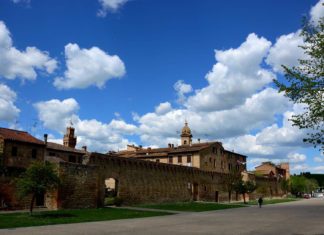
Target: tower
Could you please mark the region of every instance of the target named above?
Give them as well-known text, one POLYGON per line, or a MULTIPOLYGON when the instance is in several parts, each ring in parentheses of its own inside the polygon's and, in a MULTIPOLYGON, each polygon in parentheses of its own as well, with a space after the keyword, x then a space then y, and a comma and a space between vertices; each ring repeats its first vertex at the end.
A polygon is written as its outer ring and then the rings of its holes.
POLYGON ((70 126, 71 127, 67 127, 66 131, 66 135, 65 133, 63 140, 63 145, 68 147, 75 148, 77 140, 77 138, 78 137, 74 136, 74 133, 75 129, 74 128, 70 126))
POLYGON ((185 125, 182 129, 181 136, 181 145, 191 145, 192 141, 192 136, 191 131, 188 125, 187 121, 185 121, 185 125))

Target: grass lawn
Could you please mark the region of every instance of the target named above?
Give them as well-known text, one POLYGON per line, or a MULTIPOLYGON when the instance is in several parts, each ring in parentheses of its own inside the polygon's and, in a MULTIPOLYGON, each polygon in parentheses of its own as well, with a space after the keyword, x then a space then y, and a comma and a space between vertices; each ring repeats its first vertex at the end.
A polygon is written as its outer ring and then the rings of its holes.
MULTIPOLYGON (((300 200, 301 199, 291 198, 280 198, 278 199, 263 199, 263 205, 274 204, 280 203, 289 202, 300 200)), ((247 203, 246 205, 256 205, 258 204, 257 199, 256 200, 252 200, 247 203)), ((244 203, 240 203, 238 204, 243 204, 244 206, 244 203)))
POLYGON ((0 228, 7 228, 24 227, 45 225, 60 224, 74 223, 96 221, 100 221, 122 219, 135 218, 157 216, 166 215, 170 215, 171 213, 158 212, 144 211, 140 211, 118 208, 101 208, 99 209, 90 209, 68 210, 51 211, 43 212, 35 212, 33 216, 29 216, 29 213, 16 213, 0 214, 0 228))
POLYGON ((168 203, 154 204, 142 205, 138 205, 138 207, 150 208, 168 210, 180 211, 197 212, 226 209, 233 208, 244 207, 244 205, 232 204, 222 204, 214 203, 194 202, 179 202, 175 203, 168 203))

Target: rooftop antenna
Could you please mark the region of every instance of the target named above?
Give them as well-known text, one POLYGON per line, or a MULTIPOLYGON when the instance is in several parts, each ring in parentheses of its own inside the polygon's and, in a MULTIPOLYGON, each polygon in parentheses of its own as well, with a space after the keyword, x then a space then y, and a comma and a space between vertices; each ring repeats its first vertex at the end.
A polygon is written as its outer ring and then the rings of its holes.
POLYGON ((70 126, 73 127, 72 117, 70 120, 70 126))

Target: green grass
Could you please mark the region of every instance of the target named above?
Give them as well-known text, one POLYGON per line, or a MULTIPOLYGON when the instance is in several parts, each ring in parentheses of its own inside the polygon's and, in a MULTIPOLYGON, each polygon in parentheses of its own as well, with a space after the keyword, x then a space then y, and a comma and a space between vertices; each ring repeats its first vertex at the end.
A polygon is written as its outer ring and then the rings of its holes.
MULTIPOLYGON (((296 201, 300 199, 292 198, 281 198, 279 199, 263 199, 263 205, 273 204, 289 202, 296 201)), ((252 200, 246 203, 248 204, 245 205, 256 205, 258 204, 257 199, 256 200, 252 200)), ((241 205, 242 204, 244 205, 243 201, 242 203, 237 203, 241 205)))
POLYGON ((46 225, 60 224, 75 223, 95 221, 100 221, 122 219, 135 218, 157 216, 166 215, 170 215, 171 213, 158 212, 144 211, 140 211, 118 208, 102 208, 100 209, 90 209, 68 210, 51 211, 43 212, 35 212, 33 216, 29 216, 29 213, 14 213, 0 214, 0 228, 7 228, 24 227, 46 225))
POLYGON ((216 210, 220 210, 233 208, 244 207, 244 205, 232 204, 222 204, 214 203, 194 202, 179 202, 175 203, 166 203, 156 204, 138 205, 138 207, 149 208, 157 209, 170 210, 179 211, 198 212, 216 210))

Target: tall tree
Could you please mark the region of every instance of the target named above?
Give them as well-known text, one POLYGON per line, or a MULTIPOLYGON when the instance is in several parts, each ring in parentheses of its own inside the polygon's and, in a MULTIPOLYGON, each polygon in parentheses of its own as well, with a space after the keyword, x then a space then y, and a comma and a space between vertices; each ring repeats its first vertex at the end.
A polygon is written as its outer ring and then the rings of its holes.
POLYGON ((251 193, 256 189, 256 185, 255 184, 253 181, 248 181, 244 182, 241 178, 234 186, 234 190, 238 193, 242 195, 243 197, 244 204, 246 204, 246 197, 245 197, 247 193, 251 193))
POLYGON ((60 180, 54 168, 53 164, 46 162, 45 163, 41 162, 35 162, 27 168, 26 172, 22 174, 22 175, 17 181, 18 193, 20 197, 23 197, 31 195, 30 210, 30 214, 32 215, 33 208, 36 196, 40 195, 44 195, 45 193, 58 187, 60 180))
POLYGON ((233 190, 235 190, 235 186, 241 179, 242 181, 242 176, 240 171, 235 169, 230 169, 228 173, 224 173, 223 178, 222 176, 224 189, 228 192, 228 199, 230 203, 231 201, 231 199, 233 190))
POLYGON ((287 97, 291 99, 295 103, 305 104, 303 113, 293 115, 291 119, 293 125, 298 127, 301 129, 308 129, 307 137, 303 139, 305 143, 306 141, 314 145, 314 147, 320 147, 324 153, 324 80, 324 18, 321 18, 318 23, 311 22, 307 20, 304 20, 304 25, 301 34, 305 41, 304 45, 299 46, 304 50, 305 58, 299 60, 299 65, 291 68, 283 65, 286 81, 280 83, 277 79, 273 82, 278 86, 280 92, 284 92, 287 97))

